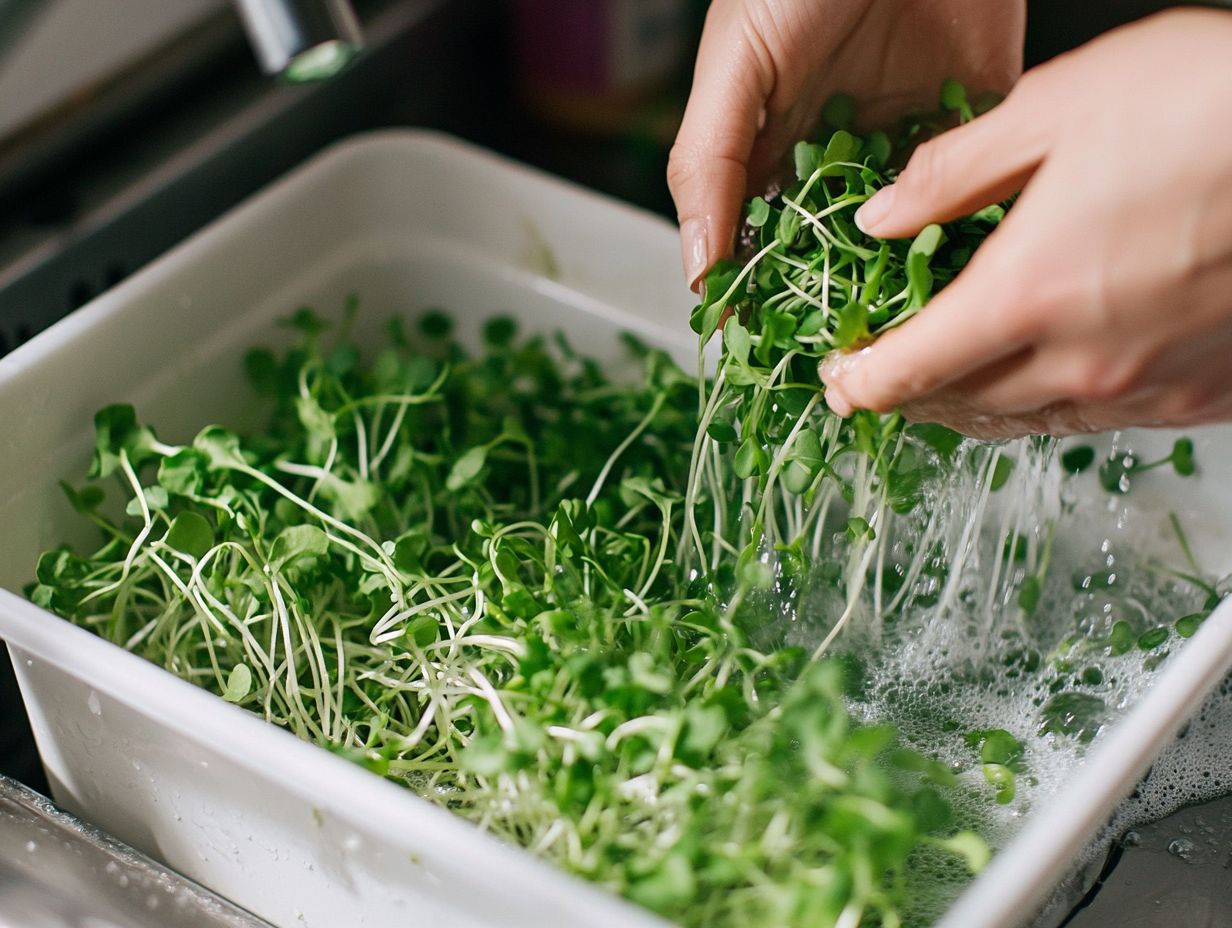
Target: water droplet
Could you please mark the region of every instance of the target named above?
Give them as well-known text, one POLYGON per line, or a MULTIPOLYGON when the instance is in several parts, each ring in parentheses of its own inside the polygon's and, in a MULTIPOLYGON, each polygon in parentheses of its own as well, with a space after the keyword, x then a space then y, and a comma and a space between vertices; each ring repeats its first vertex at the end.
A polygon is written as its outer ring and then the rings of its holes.
POLYGON ((29 853, 34 853, 38 848, 37 842, 31 840, 26 842, 25 846, 25 850, 29 853))
POLYGON ((1178 858, 1187 862, 1192 860, 1196 847, 1194 843, 1187 838, 1176 838, 1169 844, 1167 849, 1169 853, 1178 858))
POLYGON ((1124 836, 1122 840, 1123 846, 1130 847, 1136 847, 1141 845, 1141 835, 1135 831, 1129 831, 1124 836))
POLYGON ((87 705, 90 712, 96 716, 101 716, 101 704, 98 695, 95 691, 92 690, 87 700, 87 705))

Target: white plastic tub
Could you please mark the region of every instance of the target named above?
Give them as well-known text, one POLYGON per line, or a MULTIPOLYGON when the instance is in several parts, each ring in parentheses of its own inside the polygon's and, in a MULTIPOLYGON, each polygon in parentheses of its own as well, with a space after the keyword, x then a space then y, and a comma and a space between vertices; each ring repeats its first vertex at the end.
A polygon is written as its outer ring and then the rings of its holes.
MULTIPOLYGON (((334 314, 353 290, 368 310, 360 319, 375 331, 391 311, 444 307, 457 316, 463 337, 492 313, 513 313, 531 330, 561 329, 593 356, 617 358, 615 332, 633 331, 689 362, 696 356, 686 321, 691 300, 680 284, 675 231, 669 224, 443 137, 422 132, 373 134, 333 148, 0 362, 0 636, 8 641, 56 799, 79 815, 280 926, 414 925, 418 928, 647 927, 662 921, 477 832, 465 822, 350 763, 299 740, 26 602, 19 594, 41 551, 81 532, 55 482, 80 478, 92 446, 92 415, 105 403, 129 401, 171 441, 186 440, 207 421, 244 425, 251 413, 239 363, 246 347, 282 338, 273 322, 303 303, 334 314)), ((1224 607, 1164 667, 1146 698, 1105 737, 1062 793, 1034 810, 1024 829, 943 921, 947 928, 1005 928, 1031 912, 1166 741, 1232 663, 1232 611, 1224 607)), ((1230 500, 1213 491, 1222 483, 1215 446, 1232 450, 1225 433, 1207 430, 1198 441, 1208 476, 1184 506, 1190 533, 1203 547, 1232 538, 1230 500)))

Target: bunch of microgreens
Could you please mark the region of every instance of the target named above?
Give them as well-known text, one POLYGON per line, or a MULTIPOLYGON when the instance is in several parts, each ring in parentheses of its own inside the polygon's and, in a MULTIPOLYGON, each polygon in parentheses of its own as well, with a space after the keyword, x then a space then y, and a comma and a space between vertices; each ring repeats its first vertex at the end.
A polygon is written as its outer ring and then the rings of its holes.
MULTIPOLYGON (((944 226, 929 225, 911 241, 871 239, 854 224, 856 208, 892 180, 903 151, 933 124, 920 120, 905 128, 896 146, 883 131, 862 138, 851 133, 856 111, 849 97, 839 96, 827 103, 818 140, 799 142, 794 148, 795 180, 769 201, 757 196, 746 206, 747 261, 720 261, 705 278, 704 297, 690 320, 703 346, 721 329, 723 349, 713 382, 699 382, 700 425, 685 493, 686 533, 679 555, 682 564, 712 577, 736 557, 742 571, 759 570, 768 586, 772 562, 781 582, 822 561, 831 538, 828 520, 838 500, 847 514, 848 554, 843 572, 848 604, 816 651, 823 654, 858 607, 872 559, 884 560, 889 512, 908 513, 919 504, 921 487, 956 446, 959 436, 935 425, 906 430, 899 416, 860 412, 845 420, 825 412, 816 366, 827 353, 859 347, 910 318, 967 263, 973 251, 1005 215, 997 205, 944 226), (698 522, 696 502, 703 497, 716 501, 712 524, 698 522), (730 471, 745 482, 735 499, 723 493, 730 471)), ((974 114, 962 86, 950 80, 941 88, 942 115, 968 121, 974 114)), ((1003 483, 1006 463, 994 451, 979 459, 988 483, 999 469, 1003 483)), ((879 580, 874 591, 874 612, 883 611, 879 580)))
POLYGON ((643 368, 640 384, 616 385, 561 341, 519 340, 505 319, 487 325, 483 352, 471 358, 448 338, 446 319, 430 314, 412 340, 395 328, 390 346, 366 364, 344 332, 332 339, 312 314, 295 317, 302 343, 280 358, 261 350, 249 355, 249 373, 275 406, 269 431, 246 439, 212 425, 184 447, 165 445, 123 405, 99 412, 92 479, 117 480, 128 500, 125 519, 108 517, 101 483, 68 492, 74 505, 104 531, 105 544, 86 558, 61 547, 40 559, 32 600, 302 736, 397 779, 490 830, 688 925, 896 923, 907 861, 917 847, 948 848, 979 863, 986 851, 976 836, 957 832, 944 792, 954 781, 948 769, 896 746, 892 729, 857 725, 847 715, 839 666, 811 663, 800 649, 759 650, 749 645, 737 587, 721 598, 683 574, 671 557, 683 534, 682 495, 696 429, 695 383, 661 354, 629 341, 643 368))
MULTIPOLYGON (((959 438, 941 428, 905 429, 897 416, 839 419, 821 408, 815 362, 829 350, 857 345, 909 317, 955 274, 1001 214, 994 209, 900 243, 869 240, 851 222, 856 206, 893 177, 888 137, 851 135, 851 107, 840 100, 827 107, 825 134, 796 148, 798 180, 772 201, 754 199, 747 214, 755 252, 747 264, 716 267, 693 321, 704 344, 729 312, 714 380, 690 378, 659 352, 627 340, 643 371, 637 384, 616 383, 560 339, 519 338, 509 320, 490 321, 478 355, 454 343, 447 318, 430 313, 410 335, 396 324, 376 358, 362 359, 345 323, 335 332, 306 310, 291 320, 300 342, 282 356, 256 349, 246 359, 251 380, 273 409, 267 431, 246 437, 212 425, 184 447, 165 444, 124 405, 101 410, 89 485, 66 489, 73 506, 103 531, 103 546, 84 558, 64 546, 41 557, 31 599, 298 735, 396 779, 481 826, 686 925, 899 926, 910 903, 906 879, 920 855, 953 854, 978 870, 989 852, 980 838, 955 823, 950 769, 899 746, 892 728, 856 723, 847 710, 844 664, 817 659, 865 598, 874 617, 896 606, 938 562, 926 537, 886 603, 881 584, 889 515, 915 511, 928 478, 950 461, 959 438), (838 589, 848 604, 813 655, 765 634, 767 598, 789 602, 808 577, 838 589), (106 504, 102 480, 116 482, 127 500, 122 513, 106 504)), ((1009 792, 1023 752, 1006 732, 979 732, 972 743, 1000 797, 1009 792)), ((995 451, 978 460, 985 496, 1008 472, 995 451)), ((948 84, 942 102, 969 117, 962 90, 948 84)), ((1031 560, 1013 580, 1044 571, 1031 560)))

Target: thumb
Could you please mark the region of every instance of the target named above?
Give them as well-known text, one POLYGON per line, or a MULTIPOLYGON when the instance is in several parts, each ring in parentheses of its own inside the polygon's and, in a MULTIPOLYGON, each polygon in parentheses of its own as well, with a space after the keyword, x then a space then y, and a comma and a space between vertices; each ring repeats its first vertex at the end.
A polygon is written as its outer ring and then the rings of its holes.
POLYGON ((686 278, 693 289, 711 266, 731 249, 747 187, 748 163, 772 78, 742 25, 740 4, 714 3, 708 15, 697 58, 692 89, 679 132, 668 159, 668 184, 678 211, 686 278))
POLYGON ((920 145, 895 183, 882 189, 858 210, 854 219, 864 233, 884 238, 900 238, 914 235, 929 223, 949 221, 967 215, 1020 191, 1045 157, 1050 141, 1049 128, 1056 120, 1048 114, 1054 103, 1029 74, 1000 105, 970 122, 942 134, 920 145))

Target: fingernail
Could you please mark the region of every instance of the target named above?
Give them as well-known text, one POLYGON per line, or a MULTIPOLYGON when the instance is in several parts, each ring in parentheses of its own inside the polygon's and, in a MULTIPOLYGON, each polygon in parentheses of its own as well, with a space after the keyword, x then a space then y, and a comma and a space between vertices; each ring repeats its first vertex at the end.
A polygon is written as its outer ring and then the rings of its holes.
POLYGON ((685 276, 691 290, 697 291, 699 283, 707 268, 708 245, 707 226, 703 218, 694 217, 687 220, 682 224, 680 229, 685 276))
POLYGON ((887 218, 893 206, 896 190, 895 184, 882 189, 866 202, 856 211, 854 219, 858 228, 866 234, 875 234, 877 226, 887 218))
POLYGON ((851 415, 853 408, 850 402, 842 392, 840 388, 835 385, 826 387, 823 396, 824 400, 833 413, 842 418, 846 418, 851 415))

